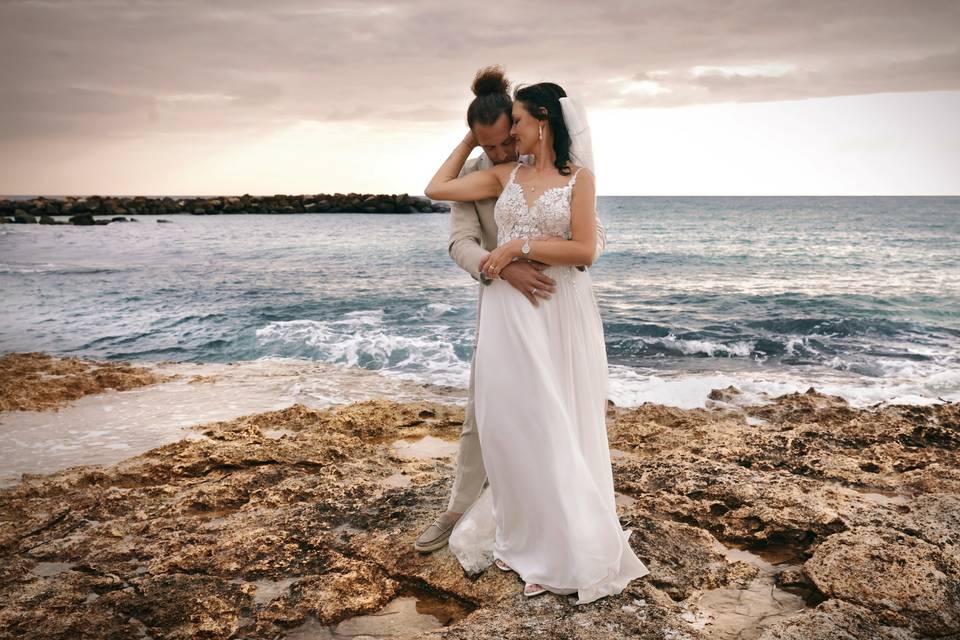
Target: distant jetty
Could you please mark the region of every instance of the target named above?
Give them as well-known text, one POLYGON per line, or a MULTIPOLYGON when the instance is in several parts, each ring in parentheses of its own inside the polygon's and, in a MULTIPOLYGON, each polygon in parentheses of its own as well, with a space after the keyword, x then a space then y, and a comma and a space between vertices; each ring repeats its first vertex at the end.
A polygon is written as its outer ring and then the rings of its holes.
POLYGON ((129 197, 107 196, 88 196, 56 198, 40 197, 23 200, 0 199, 0 223, 76 224, 81 225, 106 224, 112 221, 125 221, 131 215, 163 215, 186 214, 198 215, 243 214, 356 213, 385 214, 402 214, 444 212, 449 211, 449 205, 420 196, 338 193, 333 194, 253 196, 246 194, 239 196, 177 198, 136 196, 129 197), (70 216, 69 221, 57 221, 53 216, 70 216), (93 216, 113 216, 109 219, 94 220, 93 216))

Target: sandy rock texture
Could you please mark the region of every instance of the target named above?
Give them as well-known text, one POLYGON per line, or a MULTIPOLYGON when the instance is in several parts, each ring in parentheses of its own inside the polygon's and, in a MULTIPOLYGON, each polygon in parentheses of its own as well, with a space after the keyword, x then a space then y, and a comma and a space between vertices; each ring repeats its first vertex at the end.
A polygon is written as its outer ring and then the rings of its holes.
POLYGON ((9 353, 0 357, 0 411, 37 411, 56 410, 85 395, 101 393, 108 389, 122 391, 171 380, 176 376, 160 376, 146 368, 122 362, 93 361, 70 357, 62 358, 39 352, 9 353))
POLYGON ((416 535, 447 505, 462 408, 439 404, 372 401, 316 411, 302 405, 197 427, 207 437, 165 445, 111 467, 76 467, 0 491, 0 638, 202 638, 361 637, 346 630, 408 597, 445 620, 446 626, 385 636, 429 638, 606 638, 919 639, 960 635, 960 466, 958 460, 960 405, 884 406, 861 411, 815 391, 784 396, 753 406, 738 405, 736 390, 724 390, 704 410, 682 410, 656 405, 609 410, 609 432, 621 520, 632 531, 631 544, 652 571, 618 595, 578 608, 568 596, 523 597, 517 576, 491 569, 471 580, 446 548, 424 556, 411 548, 416 535), (765 606, 771 611, 750 619, 741 615, 765 606))

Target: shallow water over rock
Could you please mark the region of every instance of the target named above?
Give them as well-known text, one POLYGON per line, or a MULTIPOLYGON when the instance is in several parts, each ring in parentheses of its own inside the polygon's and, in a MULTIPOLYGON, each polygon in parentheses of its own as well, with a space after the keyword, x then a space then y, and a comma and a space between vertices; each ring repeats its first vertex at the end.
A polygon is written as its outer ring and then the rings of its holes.
POLYGON ((397 472, 383 479, 382 482, 385 486, 393 488, 404 488, 410 486, 411 482, 411 478, 408 474, 397 472))
MULTIPOLYGON (((453 403, 458 402, 463 394, 379 375, 375 372, 308 361, 277 358, 226 364, 161 363, 144 365, 161 376, 180 376, 174 380, 119 392, 115 391, 85 396, 56 412, 10 411, 0 412, 0 429, 5 434, 7 455, 0 459, 0 487, 15 484, 23 473, 48 473, 79 464, 111 464, 161 445, 187 438, 202 438, 191 427, 210 421, 232 419, 245 414, 285 408, 296 402, 317 408, 382 396, 416 400, 432 397, 453 403)), ((274 439, 293 436, 294 432, 281 428, 263 429, 264 437, 274 439)))
POLYGON ((879 505, 901 507, 907 506, 911 500, 911 496, 901 493, 890 491, 863 489, 854 487, 853 489, 859 493, 864 498, 879 505))
POLYGON ((395 454, 402 458, 415 459, 446 458, 454 455, 458 449, 458 442, 446 440, 432 436, 426 436, 416 440, 405 439, 394 442, 393 446, 395 454))
POLYGON ((636 499, 626 494, 616 492, 615 497, 615 501, 618 506, 622 506, 627 507, 631 506, 636 503, 636 499))
POLYGON ((264 436, 270 439, 279 439, 285 437, 295 437, 296 433, 290 430, 286 429, 264 429, 262 432, 264 436))
POLYGON ((274 580, 268 579, 263 579, 248 581, 237 579, 231 580, 232 583, 244 585, 249 584, 255 587, 253 594, 253 602, 255 606, 263 606, 268 604, 279 597, 287 591, 292 584, 296 582, 299 578, 293 577, 274 580))
POLYGON ((32 573, 38 576, 46 578, 56 576, 74 567, 76 563, 62 562, 52 562, 40 561, 31 571, 32 573))
POLYGON ((314 618, 309 620, 303 625, 289 631, 284 637, 295 640, 316 640, 321 639, 338 640, 347 639, 388 638, 398 640, 414 637, 423 632, 445 627, 469 614, 470 610, 454 600, 447 600, 419 591, 408 590, 389 602, 385 607, 374 613, 349 618, 334 625, 323 625, 314 618))
POLYGON ((702 631, 707 637, 722 640, 750 640, 760 637, 766 628, 779 621, 785 620, 806 607, 803 597, 779 588, 776 583, 776 576, 787 568, 799 566, 796 550, 786 547, 773 547, 757 550, 720 545, 728 562, 742 562, 758 569, 757 575, 745 585, 731 585, 708 590, 688 600, 689 610, 681 616, 695 629, 702 631))
POLYGON ((693 618, 693 627, 702 629, 708 637, 726 640, 749 640, 760 637, 766 628, 779 621, 785 620, 805 608, 802 597, 784 591, 775 587, 769 579, 757 578, 749 584, 746 589, 727 587, 707 591, 695 601, 701 617, 693 618))

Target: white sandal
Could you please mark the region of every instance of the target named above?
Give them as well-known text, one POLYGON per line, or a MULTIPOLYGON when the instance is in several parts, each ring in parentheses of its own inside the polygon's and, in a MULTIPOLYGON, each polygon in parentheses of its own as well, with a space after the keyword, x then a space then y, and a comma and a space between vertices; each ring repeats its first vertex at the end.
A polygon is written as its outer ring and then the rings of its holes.
MULTIPOLYGON (((524 583, 523 593, 527 597, 533 597, 546 592, 546 589, 536 583, 524 583), (528 588, 533 586, 537 587, 534 590, 528 591, 528 588)), ((496 558, 493 563, 502 571, 507 572, 514 570, 502 560, 498 558, 496 558)))

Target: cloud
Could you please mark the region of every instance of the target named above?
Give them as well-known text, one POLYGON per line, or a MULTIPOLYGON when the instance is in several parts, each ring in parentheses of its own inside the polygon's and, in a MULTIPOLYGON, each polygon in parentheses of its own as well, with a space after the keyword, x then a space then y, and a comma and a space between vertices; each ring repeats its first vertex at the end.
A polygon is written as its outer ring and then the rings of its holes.
POLYGON ((792 64, 742 65, 711 67, 700 66, 657 74, 641 73, 628 82, 618 82, 600 93, 608 104, 619 107, 668 106, 730 102, 753 102, 795 100, 811 98, 896 92, 956 90, 960 85, 960 49, 947 53, 927 56, 917 59, 885 60, 850 62, 842 66, 827 67, 819 66, 800 67, 792 64))
POLYGON ((555 80, 595 107, 636 107, 786 100, 871 93, 960 89, 959 3, 951 0, 745 1, 727 0, 584 2, 486 2, 457 5, 441 0, 318 2, 311 0, 279 0, 275 2, 195 0, 0 0, 0 79, 5 93, 0 105, 0 142, 38 137, 202 135, 213 130, 244 135, 273 130, 303 121, 436 122, 462 118, 473 73, 480 66, 502 62, 516 81, 555 80))

